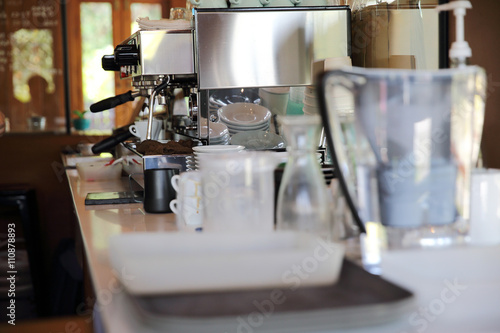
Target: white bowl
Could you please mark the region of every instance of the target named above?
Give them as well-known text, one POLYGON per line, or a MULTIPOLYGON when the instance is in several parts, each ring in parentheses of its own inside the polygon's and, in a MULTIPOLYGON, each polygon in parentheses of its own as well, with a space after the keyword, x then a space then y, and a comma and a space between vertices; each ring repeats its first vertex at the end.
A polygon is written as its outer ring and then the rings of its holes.
POLYGON ((223 107, 218 110, 219 117, 221 121, 227 124, 239 126, 253 126, 265 123, 265 122, 269 121, 272 115, 270 111, 266 108, 260 105, 249 103, 235 103, 233 104, 229 104, 223 107))

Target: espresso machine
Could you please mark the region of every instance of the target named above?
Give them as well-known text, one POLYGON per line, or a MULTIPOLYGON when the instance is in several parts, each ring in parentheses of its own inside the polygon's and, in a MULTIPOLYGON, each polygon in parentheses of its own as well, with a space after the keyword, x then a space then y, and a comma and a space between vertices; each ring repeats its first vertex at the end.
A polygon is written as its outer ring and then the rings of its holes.
MULTIPOLYGON (((351 34, 351 12, 349 6, 321 6, 305 7, 294 7, 220 8, 192 8, 191 20, 157 20, 158 26, 154 26, 155 22, 149 21, 147 29, 140 29, 116 47, 113 55, 105 55, 102 60, 103 69, 119 72, 122 79, 130 80, 133 89, 126 94, 106 99, 91 106, 91 112, 98 112, 131 101, 140 96, 147 98, 148 114, 148 128, 146 140, 151 139, 152 127, 155 105, 166 105, 167 116, 164 122, 165 136, 175 140, 193 140, 195 144, 210 145, 210 129, 217 120, 217 113, 210 101, 220 92, 230 91, 240 93, 275 87, 304 87, 314 85, 318 72, 317 63, 330 58, 344 58, 350 56, 351 34), (180 92, 188 102, 185 114, 179 115, 174 114, 174 103, 180 92)), ((146 174, 151 169, 176 169, 180 172, 189 170, 191 156, 173 155, 141 155, 142 172, 146 174)), ((328 179, 333 178, 333 168, 328 169, 328 179)), ((144 182, 134 179, 144 188, 144 182)))
MULTIPOLYGON (((134 89, 125 94, 93 104, 90 111, 98 112, 132 100, 139 96, 147 97, 149 110, 154 110, 155 104, 166 105, 168 112, 167 127, 170 135, 180 138, 190 138, 210 145, 209 131, 201 131, 202 126, 208 129, 217 116, 210 112, 210 96, 221 89, 240 91, 265 87, 313 86, 315 78, 313 63, 321 59, 350 56, 350 25, 351 15, 349 6, 321 6, 315 7, 205 8, 192 8, 192 20, 182 24, 177 20, 171 20, 173 28, 168 26, 169 20, 160 20, 165 24, 150 30, 140 29, 116 47, 113 55, 105 55, 102 60, 102 69, 119 71, 122 79, 130 79, 134 89), (180 90, 188 99, 188 109, 185 115, 173 116, 174 93, 180 90)), ((149 112, 148 139, 150 135, 153 112, 149 112)))

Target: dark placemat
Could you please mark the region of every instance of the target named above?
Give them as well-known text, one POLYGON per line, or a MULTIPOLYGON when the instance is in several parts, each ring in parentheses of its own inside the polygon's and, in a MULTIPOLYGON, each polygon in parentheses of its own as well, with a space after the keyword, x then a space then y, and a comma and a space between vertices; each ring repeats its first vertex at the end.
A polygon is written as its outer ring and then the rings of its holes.
POLYGON ((256 303, 264 306, 270 301, 275 300, 273 310, 275 314, 279 313, 322 310, 329 309, 339 309, 353 307, 386 304, 391 304, 401 301, 408 300, 414 297, 412 293, 377 276, 369 273, 357 265, 345 259, 338 283, 328 286, 300 288, 293 290, 291 288, 228 292, 185 294, 135 297, 136 305, 149 316, 158 317, 211 318, 244 315, 256 310, 256 303))

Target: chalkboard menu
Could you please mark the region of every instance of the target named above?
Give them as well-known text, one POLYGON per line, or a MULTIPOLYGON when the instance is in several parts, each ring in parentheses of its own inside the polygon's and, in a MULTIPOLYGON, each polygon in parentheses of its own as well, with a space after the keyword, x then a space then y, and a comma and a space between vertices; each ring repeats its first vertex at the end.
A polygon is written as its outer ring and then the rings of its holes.
POLYGON ((64 109, 63 65, 62 53, 61 12, 60 1, 54 0, 0 0, 0 75, 3 87, 0 91, 0 111, 4 113, 9 120, 10 128, 12 132, 20 132, 38 130, 63 131, 65 126, 64 109), (34 120, 44 118, 44 123, 35 124, 34 120))

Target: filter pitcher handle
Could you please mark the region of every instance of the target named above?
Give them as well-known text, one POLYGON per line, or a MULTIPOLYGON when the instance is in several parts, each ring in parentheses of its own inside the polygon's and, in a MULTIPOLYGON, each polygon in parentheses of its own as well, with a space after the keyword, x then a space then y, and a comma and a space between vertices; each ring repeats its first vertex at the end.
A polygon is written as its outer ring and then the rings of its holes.
POLYGON ((354 97, 358 88, 366 83, 366 79, 362 77, 340 70, 334 70, 325 73, 320 77, 318 90, 318 94, 322 119, 327 140, 327 144, 331 152, 335 172, 339 184, 353 218, 353 230, 358 229, 360 233, 366 233, 365 227, 355 203, 356 197, 355 185, 353 184, 354 172, 349 165, 349 158, 343 147, 345 144, 346 139, 342 129, 342 122, 340 118, 340 114, 354 117, 354 97))

